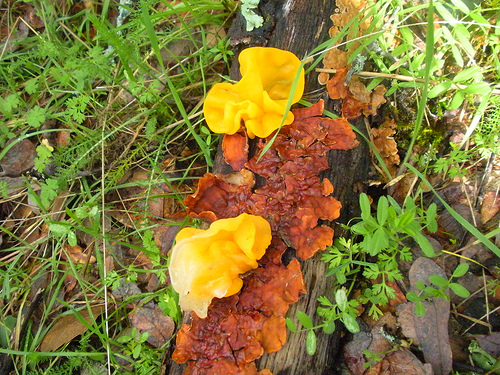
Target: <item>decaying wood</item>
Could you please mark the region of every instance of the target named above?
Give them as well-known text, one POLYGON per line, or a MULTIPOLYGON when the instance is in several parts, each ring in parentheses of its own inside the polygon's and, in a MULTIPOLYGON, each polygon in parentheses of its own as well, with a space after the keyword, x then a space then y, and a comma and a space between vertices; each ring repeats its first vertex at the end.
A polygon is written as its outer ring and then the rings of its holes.
MULTIPOLYGON (((330 16, 335 10, 335 0, 262 0, 259 8, 266 22, 263 29, 249 33, 245 32, 243 20, 239 17, 236 18, 229 33, 234 47, 239 50, 249 46, 269 46, 291 51, 302 59, 317 46, 328 39, 328 30, 332 25, 330 16)), ((310 357, 305 351, 305 332, 290 334, 284 347, 276 353, 266 354, 256 362, 259 369, 269 368, 274 375, 334 374, 338 353, 339 334, 326 335, 318 331, 317 353, 310 357)), ((339 221, 346 222, 357 214, 357 203, 358 199, 357 184, 365 181, 369 162, 368 150, 364 142, 360 140, 360 146, 348 151, 332 151, 329 155, 330 169, 321 176, 330 179, 335 189, 333 194, 343 205, 339 221)), ((288 316, 293 318, 298 310, 306 312, 311 317, 315 316, 318 296, 325 295, 330 296, 331 286, 325 276, 326 264, 319 259, 321 255, 317 254, 314 258, 301 263, 308 292, 290 309, 288 316)), ((327 109, 332 110, 334 103, 329 99, 325 89, 317 84, 317 73, 309 73, 306 78, 305 96, 313 102, 324 98, 327 109)), ((219 148, 216 158, 214 171, 218 173, 227 171, 227 166, 223 161, 222 153, 219 148)), ((171 364, 170 368, 166 373, 173 375, 183 374, 184 365, 171 364)), ((231 72, 231 78, 240 79, 236 57, 231 72)), ((361 130, 366 127, 362 119, 353 124, 361 130)), ((339 235, 340 231, 336 223, 331 223, 339 235)))

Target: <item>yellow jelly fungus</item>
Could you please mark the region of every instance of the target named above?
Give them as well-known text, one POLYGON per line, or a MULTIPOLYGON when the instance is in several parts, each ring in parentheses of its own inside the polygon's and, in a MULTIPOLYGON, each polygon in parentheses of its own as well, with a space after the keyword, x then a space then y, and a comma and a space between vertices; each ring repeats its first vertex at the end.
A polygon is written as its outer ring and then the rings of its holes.
MULTIPOLYGON (((269 47, 251 47, 242 51, 239 56, 240 68, 242 79, 235 84, 227 83, 216 83, 206 96, 203 109, 206 121, 210 129, 216 133, 235 134, 244 122, 249 138, 259 137, 263 138, 267 137, 280 126, 295 77, 300 67, 300 60, 291 52, 269 47)), ((303 95, 304 87, 304 70, 301 69, 297 86, 293 94, 292 104, 298 102, 303 95)), ((289 111, 285 117, 284 126, 293 123, 293 114, 289 111)))
POLYGON ((257 261, 264 255, 267 248, 271 242, 271 229, 269 223, 261 217, 244 213, 235 218, 221 219, 213 222, 207 230, 191 228, 184 228, 176 235, 176 243, 172 250, 169 271, 172 285, 179 295, 179 304, 183 311, 192 310, 201 318, 206 318, 208 307, 214 297, 220 298, 235 294, 241 289, 243 282, 239 275, 258 267, 257 261))

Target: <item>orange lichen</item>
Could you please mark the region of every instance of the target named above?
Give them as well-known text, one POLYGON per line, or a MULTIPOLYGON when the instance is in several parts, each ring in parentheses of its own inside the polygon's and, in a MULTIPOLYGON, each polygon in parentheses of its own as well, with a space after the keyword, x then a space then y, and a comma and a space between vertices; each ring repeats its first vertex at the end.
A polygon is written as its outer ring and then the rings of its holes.
MULTIPOLYGON (((371 17, 365 17, 364 10, 367 4, 366 0, 336 0, 337 9, 336 12, 330 16, 334 26, 329 29, 329 36, 333 39, 356 18, 360 21, 349 27, 349 31, 345 38, 348 42, 345 47, 345 51, 335 48, 329 49, 326 53, 322 61, 324 69, 337 69, 350 67, 349 59, 352 55, 359 47, 361 43, 359 37, 367 34, 367 29, 371 23, 371 17)), ((329 73, 323 72, 318 75, 319 84, 324 85, 329 79, 329 73)), ((335 44, 343 44, 344 38, 340 38, 335 44)))
POLYGON ((395 121, 391 119, 386 119, 380 126, 379 128, 370 128, 373 139, 373 144, 379 153, 392 176, 395 177, 397 168, 400 163, 400 157, 399 159, 397 144, 393 136, 396 132, 395 130, 396 126, 395 121))
POLYGON ((179 295, 179 304, 183 310, 193 310, 201 319, 206 317, 208 307, 214 297, 220 298, 233 295, 241 289, 243 282, 239 275, 258 267, 257 262, 264 254, 271 241, 271 229, 268 222, 261 217, 243 213, 237 217, 215 221, 207 230, 192 228, 184 228, 176 235, 176 243, 172 250, 169 270, 172 286, 179 295))
POLYGON ((386 90, 383 85, 379 85, 372 91, 367 91, 365 85, 361 82, 357 76, 352 76, 349 86, 345 86, 345 80, 347 76, 347 69, 343 68, 338 70, 335 74, 326 84, 327 90, 331 99, 342 99, 342 114, 345 118, 350 119, 356 118, 362 114, 366 116, 377 114, 377 110, 386 100, 384 96, 386 90))
POLYGON ((299 72, 301 61, 291 52, 268 47, 252 47, 242 51, 239 57, 242 79, 235 84, 227 83, 217 83, 209 92, 205 100, 203 109, 206 121, 210 129, 216 133, 234 134, 239 131, 243 121, 249 137, 266 137, 279 128, 285 114, 284 125, 288 125, 294 121, 292 112, 285 113, 286 106, 290 95, 293 95, 291 103, 296 103, 302 96, 305 82, 303 69, 299 72), (291 93, 295 76, 299 74, 298 82, 295 91, 291 93))

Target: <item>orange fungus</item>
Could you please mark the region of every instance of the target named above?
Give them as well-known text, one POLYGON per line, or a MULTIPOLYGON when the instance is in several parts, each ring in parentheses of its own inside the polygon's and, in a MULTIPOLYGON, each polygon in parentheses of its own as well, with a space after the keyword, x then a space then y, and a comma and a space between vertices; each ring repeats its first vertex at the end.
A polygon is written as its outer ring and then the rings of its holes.
POLYGON ((206 318, 208 307, 214 297, 220 298, 236 294, 241 289, 243 282, 239 275, 258 267, 257 261, 264 255, 267 248, 271 242, 271 229, 269 223, 261 217, 244 213, 237 217, 217 220, 207 230, 191 228, 184 228, 176 235, 176 243, 172 250, 169 270, 172 286, 179 294, 179 304, 183 310, 192 310, 201 318, 206 318))
MULTIPOLYGON (((299 102, 304 90, 304 71, 300 66, 300 60, 291 52, 269 47, 251 47, 242 51, 239 57, 242 79, 235 84, 227 83, 216 83, 206 96, 203 110, 207 124, 213 132, 231 134, 238 132, 243 121, 250 139, 256 137, 264 138, 280 127, 282 119, 285 114, 286 106, 290 95, 293 95, 291 103, 299 102), (291 93, 294 80, 298 72, 299 76, 295 91, 291 93)), ((288 111, 285 118, 284 125, 292 124, 294 118, 292 112, 288 111)))

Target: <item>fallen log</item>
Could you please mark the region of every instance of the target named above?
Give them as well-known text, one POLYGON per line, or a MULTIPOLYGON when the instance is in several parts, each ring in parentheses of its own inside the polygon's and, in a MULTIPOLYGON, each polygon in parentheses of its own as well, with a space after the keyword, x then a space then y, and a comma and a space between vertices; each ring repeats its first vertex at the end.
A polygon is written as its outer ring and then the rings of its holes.
MULTIPOLYGON (((246 32, 245 21, 240 15, 236 17, 229 32, 229 36, 236 52, 250 46, 262 46, 275 47, 293 52, 301 59, 308 55, 314 48, 329 38, 328 30, 332 26, 330 16, 335 10, 335 3, 331 0, 261 0, 259 10, 265 21, 263 27, 250 32, 246 32)), ((264 355, 256 362, 259 370, 267 368, 275 375, 318 374, 335 374, 338 361, 340 332, 327 335, 318 330, 317 350, 315 356, 309 356, 305 349, 305 332, 289 334, 286 343, 278 352, 264 355)), ((328 158, 330 169, 321 175, 331 181, 335 189, 333 194, 342 204, 341 216, 338 221, 345 223, 358 213, 358 199, 357 184, 366 181, 369 159, 368 148, 361 140, 360 145, 352 150, 330 151, 328 158)), ((294 319, 297 311, 302 311, 315 318, 314 324, 322 323, 315 314, 318 305, 317 298, 322 295, 331 297, 331 283, 325 276, 326 268, 325 263, 320 260, 321 254, 317 254, 314 258, 301 262, 307 294, 302 295, 299 301, 290 308, 288 316, 294 319)), ((333 110, 334 102, 330 100, 324 87, 318 84, 317 75, 313 72, 306 76, 305 97, 313 103, 320 99, 325 100, 326 109, 333 110)), ((166 365, 162 373, 173 375, 183 374, 185 367, 166 358, 166 365)), ((213 168, 215 173, 229 172, 231 168, 224 162, 220 145, 213 168)), ((237 81, 240 77, 237 55, 235 57, 230 76, 237 81)), ((350 123, 362 130, 366 128, 362 118, 350 123)), ((339 236, 341 231, 337 223, 329 223, 339 236)), ((188 322, 190 314, 185 314, 184 323, 188 322)))

